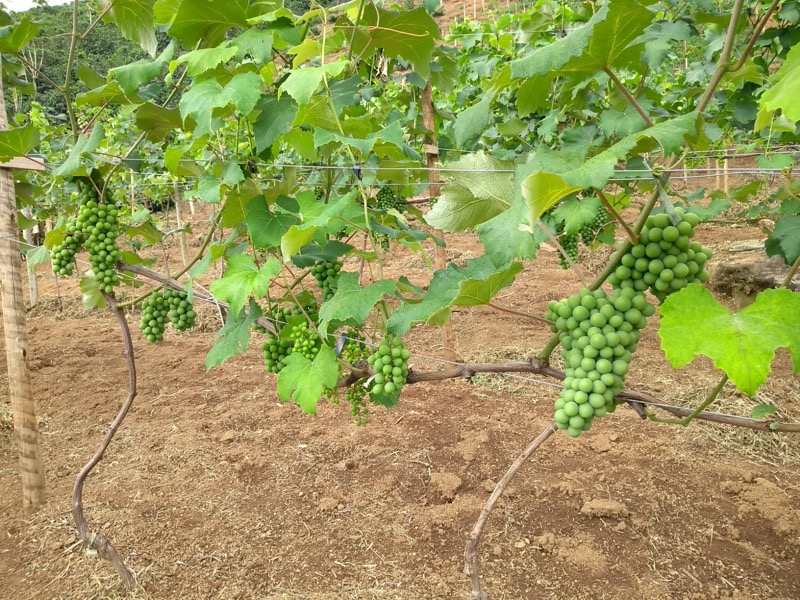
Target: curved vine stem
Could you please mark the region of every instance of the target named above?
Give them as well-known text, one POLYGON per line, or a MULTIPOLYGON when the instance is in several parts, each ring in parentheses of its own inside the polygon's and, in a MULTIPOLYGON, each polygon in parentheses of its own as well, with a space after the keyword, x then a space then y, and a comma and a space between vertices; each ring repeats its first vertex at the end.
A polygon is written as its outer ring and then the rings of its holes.
POLYGON ((471 580, 474 596, 478 600, 486 600, 487 597, 480 581, 478 549, 483 532, 490 516, 495 506, 510 482, 519 470, 536 450, 556 431, 555 423, 551 422, 528 446, 515 460, 495 487, 472 530, 468 536, 465 546, 465 556, 464 574, 471 580))
POLYGON ((84 514, 82 494, 85 481, 91 471, 102 459, 106 450, 132 405, 137 393, 137 380, 132 339, 130 330, 124 312, 116 303, 113 297, 103 292, 105 298, 118 321, 122 335, 129 375, 129 386, 127 398, 109 428, 99 448, 90 460, 81 470, 77 476, 73 489, 71 503, 73 517, 79 533, 86 547, 95 549, 99 556, 111 562, 122 578, 128 590, 133 590, 136 586, 136 580, 134 575, 125 565, 119 554, 108 538, 102 534, 91 531, 84 514))

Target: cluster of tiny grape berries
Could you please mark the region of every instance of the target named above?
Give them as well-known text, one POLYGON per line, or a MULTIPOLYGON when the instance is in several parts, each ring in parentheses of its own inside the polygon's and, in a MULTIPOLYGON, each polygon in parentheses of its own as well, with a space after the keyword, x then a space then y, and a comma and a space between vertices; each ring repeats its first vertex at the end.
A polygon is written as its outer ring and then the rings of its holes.
MULTIPOLYGON (((77 217, 70 217, 67 222, 65 239, 59 244, 53 247, 51 251, 51 260, 54 273, 64 276, 72 275, 77 254, 86 241, 86 235, 77 217)), ((77 180, 76 185, 78 192, 73 194, 80 202, 81 212, 89 201, 96 201, 98 192, 91 186, 87 186, 83 181, 77 180)))
POLYGON ((307 322, 304 322, 293 325, 289 337, 292 344, 292 353, 299 353, 309 360, 313 360, 319 352, 321 345, 320 337, 317 333, 310 329, 307 322))
POLYGON ((161 292, 154 292, 151 296, 142 303, 142 315, 140 323, 140 329, 145 336, 148 342, 152 343, 162 341, 165 327, 168 320, 168 315, 170 307, 170 303, 161 292))
POLYGON ((76 223, 77 228, 86 235, 85 244, 89 253, 89 257, 95 279, 103 291, 110 294, 120 282, 115 267, 120 255, 120 251, 116 240, 119 234, 118 212, 115 206, 103 202, 99 202, 97 192, 93 187, 87 186, 90 199, 82 205, 76 223))
MULTIPOLYGON (((578 262, 579 248, 579 235, 563 233, 558 240, 560 244, 573 263, 578 262)), ((570 263, 563 254, 559 251, 559 258, 561 267, 566 270, 570 268, 570 263)))
POLYGON ((431 209, 435 207, 439 200, 439 197, 430 197, 428 200, 428 204, 431 209))
POLYGON ((285 367, 284 359, 292 352, 293 343, 289 340, 283 339, 271 333, 267 335, 267 341, 262 346, 264 357, 265 366, 268 372, 278 373, 285 367))
POLYGON ((579 232, 581 238, 583 242, 587 247, 591 247, 595 242, 597 234, 607 223, 609 218, 609 212, 601 205, 592 222, 584 225, 579 232))
POLYGON ((376 351, 366 359, 375 372, 371 394, 375 402, 381 404, 381 397, 390 397, 399 392, 406 381, 408 374, 408 360, 411 354, 408 348, 400 337, 395 336, 383 339, 376 351))
POLYGON ((315 278, 320 289, 324 300, 328 300, 334 296, 337 288, 338 277, 343 265, 342 260, 335 260, 333 261, 317 261, 311 268, 311 272, 315 278))
POLYGON ((186 331, 194 326, 196 318, 193 303, 189 302, 187 293, 172 289, 167 289, 164 294, 165 298, 169 305, 170 315, 170 320, 175 330, 181 332, 186 331))
POLYGON ((362 336, 353 330, 352 330, 347 333, 347 340, 342 348, 341 357, 349 364, 354 366, 366 358, 366 348, 362 336))
POLYGON ((628 253, 621 257, 619 265, 609 278, 609 282, 615 287, 644 291, 649 288, 652 294, 662 302, 670 294, 681 289, 690 283, 705 283, 710 278, 704 266, 711 256, 711 251, 697 242, 692 242, 699 219, 694 213, 686 213, 680 208, 676 208, 680 220, 675 226, 666 214, 650 215, 639 237, 639 243, 631 247, 628 253))
POLYGON ((317 187, 314 191, 316 201, 318 202, 322 202, 326 197, 326 191, 324 187, 317 187))
MULTIPOLYGON (((377 202, 376 207, 380 210, 387 210, 394 209, 401 213, 404 211, 406 206, 404 198, 397 196, 391 188, 387 186, 383 186, 379 191, 376 197, 377 202)), ((390 240, 388 236, 377 232, 375 236, 384 251, 388 251, 390 247, 390 240)))
POLYGON ((368 423, 368 415, 367 388, 363 387, 366 381, 366 378, 357 381, 351 386, 346 389, 345 394, 345 400, 349 403, 351 414, 355 420, 356 425, 360 426, 368 423))
POLYGON ((590 291, 584 288, 576 295, 564 300, 549 302, 547 319, 553 322, 551 330, 559 335, 563 357, 567 366, 561 394, 555 405, 555 420, 559 429, 564 429, 574 438, 590 428, 593 419, 615 411, 614 397, 622 390, 632 355, 637 347, 641 331, 646 325, 646 319, 656 311, 642 293, 630 288, 614 289, 610 299, 603 290, 590 291))

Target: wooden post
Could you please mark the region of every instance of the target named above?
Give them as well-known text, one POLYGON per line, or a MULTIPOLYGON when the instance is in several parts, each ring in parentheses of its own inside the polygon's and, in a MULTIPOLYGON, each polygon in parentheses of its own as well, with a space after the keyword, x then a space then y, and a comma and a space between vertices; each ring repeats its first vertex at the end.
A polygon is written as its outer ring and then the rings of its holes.
MULTIPOLYGON (((427 130, 425 147, 428 171, 429 191, 429 197, 439 197, 441 193, 441 188, 437 166, 439 158, 439 152, 431 84, 429 80, 421 95, 421 99, 423 114, 423 124, 427 130)), ((449 319, 444 325, 442 332, 443 356, 446 360, 457 361, 452 323, 449 319)), ((445 269, 447 265, 445 248, 436 245, 434 260, 437 269, 445 269)), ((434 228, 434 234, 444 239, 444 233, 440 230, 434 228)))
MULTIPOLYGON (((177 228, 180 229, 183 227, 182 212, 182 208, 181 206, 182 200, 179 186, 177 181, 173 181, 174 202, 176 213, 177 228)), ((188 265, 189 260, 187 238, 185 231, 181 231, 179 235, 179 239, 182 261, 184 266, 188 265)))
POLYGON ((726 195, 729 191, 729 159, 726 148, 726 153, 723 162, 723 188, 726 195))
MULTIPOLYGON (((9 168, 0 168, 0 292, 2 296, 3 323, 9 383, 15 433, 19 449, 23 502, 24 511, 30 513, 40 508, 45 502, 45 476, 30 375, 28 367, 28 345, 26 319, 22 281, 22 263, 19 250, 17 213, 13 174, 9 168)), ((7 130, 7 118, 2 83, 0 79, 0 130, 7 130)))
POLYGON ((136 208, 135 189, 134 171, 131 168, 130 173, 129 196, 131 213, 134 213, 136 208))
MULTIPOLYGON (((38 282, 35 267, 31 268, 26 262, 29 287, 29 298, 31 306, 35 306, 38 301, 38 282)), ((35 245, 34 240, 34 233, 33 228, 27 228, 23 230, 23 238, 27 244, 29 249, 35 245)), ((24 216, 30 220, 32 217, 32 211, 30 207, 27 207, 22 210, 24 216)))

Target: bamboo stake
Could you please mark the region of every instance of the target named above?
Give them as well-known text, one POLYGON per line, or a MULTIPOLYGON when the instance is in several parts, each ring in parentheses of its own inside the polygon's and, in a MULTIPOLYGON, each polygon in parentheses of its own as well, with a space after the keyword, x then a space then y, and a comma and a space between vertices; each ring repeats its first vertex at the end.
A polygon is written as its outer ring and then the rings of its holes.
MULTIPOLYGON (((29 287, 29 298, 31 306, 35 306, 38 302, 38 281, 35 268, 28 266, 27 271, 29 287)), ((33 237, 33 228, 27 228, 23 230, 23 238, 30 248, 34 247, 35 243, 33 237)), ((32 217, 32 211, 30 207, 25 207, 22 212, 26 218, 31 219, 32 217)))
MULTIPOLYGON (((183 226, 182 213, 182 202, 180 189, 176 180, 173 182, 174 202, 176 214, 177 228, 181 230, 183 226)), ((189 263, 187 236, 185 231, 180 231, 179 240, 182 260, 184 267, 189 263)))
MULTIPOLYGON (((421 95, 421 99, 423 114, 423 123, 428 132, 426 136, 426 158, 428 170, 429 192, 429 197, 439 197, 441 193, 441 187, 437 165, 439 153, 431 84, 429 80, 421 95)), ((448 320, 442 329, 442 343, 444 348, 443 359, 453 361, 457 360, 455 349, 452 321, 448 320)), ((445 269, 447 265, 445 248, 437 245, 435 249, 434 261, 437 269, 445 269)), ((435 229, 433 234, 444 239, 444 234, 441 230, 435 229)))
MULTIPOLYGON (((9 386, 15 432, 19 449, 23 504, 23 510, 29 513, 39 509, 45 502, 45 476, 31 380, 27 362, 28 346, 26 319, 21 272, 22 268, 18 242, 18 226, 13 173, 3 167, 0 171, 0 284, 9 386)), ((2 84, 0 80, 0 130, 7 130, 7 118, 2 84)), ((0 59, 0 71, 3 63, 0 59)))

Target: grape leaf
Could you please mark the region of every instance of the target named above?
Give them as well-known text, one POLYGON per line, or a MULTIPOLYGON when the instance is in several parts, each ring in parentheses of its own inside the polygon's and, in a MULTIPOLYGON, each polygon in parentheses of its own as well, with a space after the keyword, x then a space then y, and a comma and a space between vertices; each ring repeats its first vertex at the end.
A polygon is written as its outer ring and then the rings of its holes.
POLYGON ((175 109, 164 108, 154 104, 147 102, 136 111, 135 119, 136 125, 139 129, 148 133, 148 138, 153 141, 160 141, 166 137, 167 133, 174 130, 180 129, 182 124, 180 113, 175 109))
POLYGON ((774 230, 770 235, 766 243, 766 249, 768 256, 781 255, 788 265, 792 264, 797 260, 800 255, 800 216, 787 216, 777 221, 774 230))
POLYGON ((99 284, 92 275, 80 278, 79 287, 82 293, 82 303, 84 307, 88 309, 97 308, 104 308, 106 305, 105 297, 102 295, 99 284))
POLYGON ((280 246, 281 239, 291 226, 299 224, 299 220, 293 215, 283 213, 271 212, 263 197, 256 197, 249 202, 246 208, 246 216, 245 220, 254 247, 259 248, 271 247, 275 248, 280 246))
POLYGON ((256 143, 256 150, 259 155, 266 149, 271 148, 280 135, 288 133, 292 128, 292 123, 296 117, 298 108, 294 101, 288 97, 277 98, 272 96, 265 96, 257 105, 257 109, 261 111, 252 127, 256 143))
POLYGON ((113 22, 125 38, 136 43, 151 56, 155 56, 157 48, 157 41, 154 26, 154 0, 114 0, 110 5, 109 11, 105 12, 103 18, 105 22, 113 22))
POLYGON ((774 77, 775 84, 761 95, 759 105, 761 109, 773 112, 778 109, 793 123, 800 121, 800 44, 795 44, 791 49, 782 65, 774 77))
POLYGON ((698 353, 711 358, 715 366, 723 370, 740 390, 752 397, 769 374, 776 348, 788 347, 793 359, 794 373, 800 371, 800 313, 800 294, 784 289, 769 289, 758 294, 754 303, 735 314, 718 303, 702 285, 693 284, 669 296, 659 309, 662 315, 659 332, 662 342, 661 346, 672 366, 676 368, 688 364, 698 353))
POLYGON ((555 209, 554 214, 559 220, 563 220, 564 224, 564 231, 568 234, 577 234, 583 226, 592 222, 597 214, 601 204, 599 199, 595 197, 589 197, 583 199, 571 198, 563 202, 555 209))
POLYGON ((193 47, 199 40, 204 39, 206 46, 211 47, 220 43, 228 30, 234 27, 246 27, 248 0, 229 0, 222 2, 215 0, 183 0, 180 4, 174 19, 168 30, 168 34, 177 39, 186 47, 193 47))
POLYGON ((514 197, 513 176, 513 164, 485 155, 482 151, 475 154, 465 156, 453 163, 449 163, 444 172, 456 182, 444 187, 439 200, 431 211, 425 216, 425 220, 431 225, 448 232, 460 231, 474 227, 496 216, 508 208, 510 200, 514 197))
POLYGON ((225 324, 221 330, 216 333, 213 339, 214 345, 206 356, 205 367, 209 370, 225 362, 230 358, 246 351, 250 340, 252 324, 263 314, 255 300, 250 299, 249 310, 242 310, 235 314, 231 311, 228 312, 225 324))
POLYGON ((169 68, 171 74, 181 64, 186 62, 186 71, 189 77, 196 77, 226 62, 237 54, 238 48, 228 42, 222 45, 210 48, 202 48, 183 54, 175 60, 171 62, 169 68))
POLYGON ((109 81, 113 77, 119 83, 120 87, 127 96, 133 96, 137 94, 140 86, 150 81, 159 75, 163 66, 166 62, 170 61, 175 51, 175 42, 169 44, 159 56, 153 60, 143 59, 135 62, 111 69, 109 72, 109 81))
POLYGON ((529 223, 536 223, 545 212, 564 198, 582 188, 568 185, 561 176, 536 171, 524 179, 522 183, 522 194, 528 205, 529 211, 529 223))
POLYGON ((380 140, 402 149, 404 144, 403 136, 403 132, 399 121, 394 121, 393 123, 381 130, 367 134, 361 139, 350 136, 344 136, 338 133, 321 129, 316 129, 314 133, 314 144, 319 147, 331 142, 335 142, 355 148, 364 156, 369 155, 376 143, 380 140))
POLYGON ((308 67, 297 69, 293 69, 290 74, 281 85, 280 90, 289 94, 297 103, 301 107, 309 103, 310 99, 321 83, 324 75, 335 76, 341 74, 347 64, 345 61, 339 61, 316 67, 308 67))
POLYGON ((336 320, 344 322, 355 327, 361 327, 369 315, 376 303, 382 299, 384 295, 392 295, 395 291, 395 282, 391 280, 381 280, 362 288, 359 283, 359 273, 342 272, 339 277, 335 295, 323 303, 319 313, 320 319, 319 331, 323 338, 327 335, 327 329, 330 322, 336 320))
POLYGON ((32 124, 26 126, 0 131, 0 161, 4 162, 16 157, 24 156, 39 143, 40 137, 37 128, 32 124))
POLYGON ((293 264, 301 268, 307 268, 319 261, 332 261, 346 254, 355 247, 336 240, 330 240, 322 247, 317 244, 312 244, 304 247, 299 254, 295 255, 292 260, 293 264))
MULTIPOLYGON (((413 322, 425 322, 442 325, 449 317, 451 304, 458 298, 464 283, 466 292, 472 289, 474 298, 487 297, 487 290, 493 290, 494 294, 502 287, 511 283, 519 269, 518 263, 507 264, 498 269, 489 256, 483 256, 476 259, 469 260, 463 269, 451 263, 446 269, 436 271, 424 298, 419 301, 408 301, 397 309, 390 317, 387 323, 387 331, 396 335, 401 335, 407 332, 413 322), (471 282, 473 280, 487 287, 477 293, 471 282), (497 287, 500 282, 503 286, 497 287)), ((461 300, 467 301, 466 295, 461 300)))
POLYGON ((459 293, 452 302, 452 306, 475 306, 489 304, 493 298, 502 289, 512 284, 517 274, 522 271, 523 267, 522 263, 515 262, 507 269, 490 276, 483 280, 471 279, 459 283, 459 293))
POLYGON ((195 82, 187 92, 183 94, 179 104, 179 109, 184 123, 190 115, 196 123, 194 133, 197 138, 211 131, 211 121, 214 109, 225 107, 232 103, 238 109, 241 114, 246 115, 252 111, 261 95, 262 81, 261 76, 257 73, 249 71, 236 74, 224 87, 214 78, 210 78, 195 82))
POLYGON ((263 297, 268 290, 271 278, 279 273, 282 269, 280 262, 273 258, 269 259, 259 270, 252 256, 248 254, 238 254, 227 258, 228 268, 222 278, 212 282, 210 289, 215 296, 228 302, 231 314, 237 315, 251 294, 259 298, 263 297))
POLYGON ((27 43, 38 35, 41 25, 30 20, 25 16, 16 24, 0 27, 0 52, 11 54, 15 54, 21 51, 27 43))
POLYGON ((476 104, 465 109, 457 114, 453 128, 454 140, 457 148, 464 149, 470 148, 480 137, 488 127, 494 123, 494 116, 491 110, 491 105, 497 95, 498 90, 492 89, 485 93, 480 101, 476 104))
POLYGON ((528 222, 528 210, 523 198, 519 197, 512 200, 511 206, 506 210, 493 218, 481 224, 477 228, 480 240, 484 247, 486 253, 495 265, 499 267, 507 264, 515 258, 535 259, 538 244, 531 232, 528 222))
MULTIPOLYGON (((353 32, 353 52, 356 57, 369 49, 382 49, 387 56, 400 58, 411 63, 416 73, 425 81, 430 77, 430 64, 433 54, 435 41, 441 34, 437 23, 428 14, 423 7, 397 12, 383 10, 368 2, 363 9, 359 25, 353 32)), ((346 33, 350 36, 351 28, 347 27, 346 33)))
POLYGON ((592 72, 618 65, 623 67, 638 58, 642 47, 638 39, 652 22, 654 14, 646 8, 654 0, 609 0, 595 13, 585 26, 573 30, 565 37, 535 49, 529 55, 511 62, 513 79, 525 78, 555 72, 592 72))
POLYGON ((335 388, 339 375, 339 365, 333 351, 330 347, 323 345, 312 362, 299 353, 292 353, 284 360, 285 366, 278 375, 278 393, 281 401, 286 402, 293 400, 307 413, 316 415, 316 406, 326 388, 335 388))

